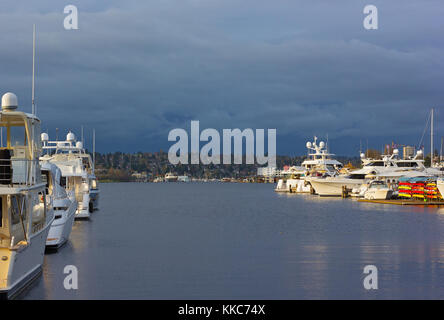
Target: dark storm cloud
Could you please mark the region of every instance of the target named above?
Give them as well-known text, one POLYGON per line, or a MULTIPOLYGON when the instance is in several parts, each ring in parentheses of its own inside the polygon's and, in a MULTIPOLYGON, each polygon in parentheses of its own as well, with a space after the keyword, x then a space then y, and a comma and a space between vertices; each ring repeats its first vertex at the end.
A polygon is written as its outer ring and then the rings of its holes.
MULTIPOLYGON (((30 111, 31 37, 32 23, 38 26, 38 66, 37 91, 39 115, 52 136, 55 128, 97 128, 100 151, 130 151, 167 149, 167 134, 173 127, 188 127, 191 119, 201 120, 201 127, 228 128, 278 128, 278 154, 303 152, 304 141, 314 134, 328 135, 337 153, 355 153, 361 138, 376 142, 398 140, 412 144, 418 143, 430 107, 442 108, 444 69, 442 30, 444 6, 440 1, 372 1, 379 8, 379 30, 367 31, 362 26, 364 1, 241 1, 189 0, 185 1, 74 1, 79 10, 79 30, 67 31, 63 29, 63 4, 58 1, 42 1, 28 6, 11 2, 1 6, 0 24, 3 47, 0 52, 1 90, 17 92, 22 105, 30 111)), ((441 134, 444 117, 438 109, 438 129, 441 134)))

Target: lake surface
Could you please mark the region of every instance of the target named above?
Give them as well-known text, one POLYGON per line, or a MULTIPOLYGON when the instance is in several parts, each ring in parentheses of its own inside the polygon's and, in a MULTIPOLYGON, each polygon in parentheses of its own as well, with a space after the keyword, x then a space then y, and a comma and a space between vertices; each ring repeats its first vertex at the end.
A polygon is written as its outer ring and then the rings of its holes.
POLYGON ((56 253, 46 254, 42 277, 21 297, 27 299, 337 299, 444 298, 444 209, 360 203, 350 199, 322 198, 317 196, 274 193, 273 184, 200 183, 102 183, 100 210, 95 212, 90 221, 76 221, 69 242, 56 253), (375 265, 378 269, 378 290, 365 290, 363 285, 365 265, 375 265), (79 278, 77 290, 65 290, 63 269, 67 265, 76 265, 79 278))

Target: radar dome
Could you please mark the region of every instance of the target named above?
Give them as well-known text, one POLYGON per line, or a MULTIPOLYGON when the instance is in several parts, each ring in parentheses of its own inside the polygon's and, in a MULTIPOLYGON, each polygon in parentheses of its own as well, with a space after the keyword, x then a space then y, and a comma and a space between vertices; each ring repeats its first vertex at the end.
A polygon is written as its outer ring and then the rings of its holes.
POLYGON ((365 153, 361 153, 360 156, 361 158, 365 158, 365 153))
POLYGON ((75 135, 70 131, 67 135, 66 140, 71 142, 75 141, 75 135))
POLYGON ((79 142, 76 142, 76 148, 83 149, 83 143, 81 141, 77 141, 79 142))
POLYGON ((393 152, 394 155, 398 155, 399 154, 399 150, 398 149, 394 149, 393 152))
POLYGON ((44 133, 41 134, 41 140, 45 142, 47 142, 49 140, 49 136, 48 134, 44 132, 44 133))
POLYGON ((307 148, 311 148, 312 145, 311 142, 307 142, 306 145, 307 148))
POLYGON ((319 145, 321 147, 319 148, 324 148, 325 146, 325 142, 321 141, 319 145))
POLYGON ((14 93, 8 92, 2 96, 2 110, 15 110, 18 106, 18 100, 17 96, 14 93))
POLYGON ((417 155, 422 155, 423 153, 423 151, 422 150, 418 150, 417 153, 417 155))

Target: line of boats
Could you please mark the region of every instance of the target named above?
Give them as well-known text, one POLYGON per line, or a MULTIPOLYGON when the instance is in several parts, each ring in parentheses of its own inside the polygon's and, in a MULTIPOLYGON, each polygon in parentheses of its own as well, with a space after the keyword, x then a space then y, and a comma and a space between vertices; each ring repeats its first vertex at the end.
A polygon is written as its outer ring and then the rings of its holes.
POLYGON ((334 154, 329 153, 324 142, 318 144, 316 136, 313 142, 307 142, 306 146, 309 151, 308 158, 299 166, 290 167, 278 181, 275 191, 280 192, 309 193, 325 196, 341 196, 348 195, 370 199, 388 199, 398 195, 397 187, 400 181, 423 178, 423 180, 435 181, 440 194, 444 195, 444 172, 442 167, 424 167, 423 150, 418 150, 415 156, 407 159, 400 158, 398 149, 394 149, 391 155, 384 155, 379 159, 371 159, 361 153, 362 169, 350 170, 344 167, 342 163, 332 158, 334 154))
POLYGON ((45 248, 59 249, 69 239, 75 218, 89 218, 92 212, 98 208, 99 195, 98 182, 94 174, 94 162, 91 157, 85 150, 81 141, 77 141, 72 131, 68 133, 65 141, 50 141, 47 133, 41 133, 41 121, 33 114, 18 111, 18 100, 15 94, 7 93, 2 96, 0 118, 0 294, 2 298, 11 298, 16 296, 41 274, 45 248))

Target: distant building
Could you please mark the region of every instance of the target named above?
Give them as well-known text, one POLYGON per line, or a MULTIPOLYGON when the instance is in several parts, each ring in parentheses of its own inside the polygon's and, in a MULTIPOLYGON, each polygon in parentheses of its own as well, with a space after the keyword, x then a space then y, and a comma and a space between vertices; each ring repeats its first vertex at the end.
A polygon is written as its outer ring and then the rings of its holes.
POLYGON ((269 177, 273 177, 277 175, 279 170, 278 171, 276 167, 262 167, 257 169, 257 175, 260 176, 269 177))
POLYGON ((138 173, 140 172, 134 172, 131 176, 133 179, 139 182, 143 182, 147 181, 148 177, 146 172, 138 173))
POLYGON ((413 158, 415 155, 415 147, 411 146, 404 146, 403 151, 403 158, 406 159, 413 158))

